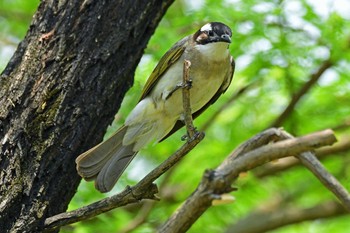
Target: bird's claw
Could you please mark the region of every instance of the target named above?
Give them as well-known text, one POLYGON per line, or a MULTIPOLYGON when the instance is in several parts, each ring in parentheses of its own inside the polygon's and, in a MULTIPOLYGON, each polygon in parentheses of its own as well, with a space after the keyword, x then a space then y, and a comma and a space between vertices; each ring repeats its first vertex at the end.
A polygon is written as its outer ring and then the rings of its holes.
POLYGON ((184 88, 191 89, 192 88, 192 84, 193 82, 190 78, 189 80, 185 80, 187 81, 185 82, 181 85, 183 89, 184 88))
POLYGON ((187 141, 185 140, 190 141, 191 141, 195 139, 199 134, 199 131, 197 131, 197 127, 196 126, 193 130, 193 135, 194 136, 190 137, 188 132, 184 135, 181 137, 181 141, 187 141))

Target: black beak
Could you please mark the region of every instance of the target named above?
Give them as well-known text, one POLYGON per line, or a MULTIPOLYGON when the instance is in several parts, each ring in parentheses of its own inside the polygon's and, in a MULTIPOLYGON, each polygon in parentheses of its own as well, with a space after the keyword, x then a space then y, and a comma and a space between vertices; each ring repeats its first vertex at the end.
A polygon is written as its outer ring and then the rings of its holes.
POLYGON ((228 34, 225 34, 221 35, 221 41, 229 43, 231 43, 231 39, 229 35, 228 34))

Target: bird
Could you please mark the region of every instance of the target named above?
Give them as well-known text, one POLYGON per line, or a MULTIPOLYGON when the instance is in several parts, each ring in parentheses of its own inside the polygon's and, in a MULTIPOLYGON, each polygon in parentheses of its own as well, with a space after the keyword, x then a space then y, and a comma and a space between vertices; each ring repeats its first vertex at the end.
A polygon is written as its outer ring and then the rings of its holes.
POLYGON ((194 33, 185 37, 174 44, 162 57, 147 80, 140 97, 139 101, 127 117, 124 123, 111 137, 78 156, 75 161, 78 174, 87 181, 95 180, 95 188, 102 193, 110 191, 126 168, 138 152, 152 141, 160 142, 167 138, 179 129, 184 126, 184 112, 181 86, 183 82, 183 64, 185 59, 191 62, 189 77, 191 81, 190 96, 190 104, 193 118, 197 117, 212 104, 227 90, 231 83, 235 68, 235 62, 229 51, 229 46, 231 42, 232 32, 229 26, 220 22, 210 22, 203 26, 194 33))

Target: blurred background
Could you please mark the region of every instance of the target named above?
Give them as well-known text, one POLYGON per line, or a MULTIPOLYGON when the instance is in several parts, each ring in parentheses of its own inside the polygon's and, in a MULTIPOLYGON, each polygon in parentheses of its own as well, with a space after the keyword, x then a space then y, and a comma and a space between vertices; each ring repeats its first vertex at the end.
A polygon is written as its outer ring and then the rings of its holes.
MULTIPOLYGON (((128 93, 113 123, 107 131, 106 138, 120 126, 139 99, 143 85, 162 55, 177 41, 187 35, 193 33, 206 23, 212 21, 219 21, 231 26, 233 34, 230 50, 236 61, 236 71, 231 86, 216 104, 195 121, 195 126, 199 129, 205 128, 206 138, 176 166, 157 181, 160 188, 161 202, 145 201, 109 212, 91 220, 64 227, 60 231, 65 233, 120 232, 154 232, 196 188, 205 170, 217 167, 238 145, 268 127, 283 127, 289 132, 297 136, 328 128, 335 129, 339 142, 334 148, 320 151, 323 164, 350 191, 350 135, 350 0, 279 0, 273 1, 241 0, 175 0, 152 37, 137 69, 133 88, 128 93)), ((328 232, 339 233, 350 229, 349 216, 335 205, 336 199, 311 173, 293 160, 280 160, 241 175, 235 184, 239 191, 234 192, 235 202, 210 208, 192 227, 189 232, 246 232, 243 227, 263 222, 256 232, 264 232, 263 224, 268 225, 273 233, 311 232, 324 233, 328 232)), ((125 186, 135 184, 145 175, 179 148, 183 143, 180 139, 186 132, 181 130, 160 144, 152 145, 141 151, 110 194, 100 194, 94 189, 93 184, 83 181, 69 207, 72 210, 123 190, 125 186)), ((19 43, 24 37, 39 3, 35 0, 0 0, 0 72, 4 69, 19 43)))

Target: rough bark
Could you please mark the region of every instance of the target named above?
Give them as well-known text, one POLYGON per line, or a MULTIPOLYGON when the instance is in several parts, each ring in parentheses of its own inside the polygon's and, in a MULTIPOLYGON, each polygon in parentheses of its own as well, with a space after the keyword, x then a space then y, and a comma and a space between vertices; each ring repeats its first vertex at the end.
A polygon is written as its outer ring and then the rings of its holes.
POLYGON ((113 1, 64 0, 60 1, 42 1, 35 15, 25 38, 20 44, 16 52, 0 77, 0 226, 1 232, 38 232, 45 218, 64 211, 75 192, 80 180, 76 172, 74 160, 76 156, 101 140, 107 127, 112 121, 125 93, 133 82, 134 71, 149 40, 162 16, 173 0, 160 1, 162 0, 137 1, 119 0, 113 1))

